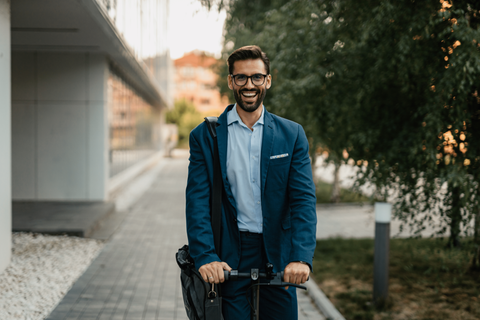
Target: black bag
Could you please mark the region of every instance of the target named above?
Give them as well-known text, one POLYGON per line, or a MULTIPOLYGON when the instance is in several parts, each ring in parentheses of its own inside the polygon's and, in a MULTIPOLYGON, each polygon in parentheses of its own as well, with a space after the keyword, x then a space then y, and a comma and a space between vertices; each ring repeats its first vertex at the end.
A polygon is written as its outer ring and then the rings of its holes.
MULTIPOLYGON (((176 260, 181 270, 180 276, 184 303, 187 315, 190 320, 223 320, 222 309, 222 301, 219 290, 219 286, 214 286, 204 281, 202 277, 195 267, 194 262, 189 253, 188 245, 185 245, 176 252, 176 260)), ((216 251, 220 253, 221 215, 221 210, 222 182, 220 165, 216 135, 216 127, 217 117, 207 117, 205 121, 212 136, 214 141, 214 173, 211 220, 216 251)))
POLYGON ((184 303, 187 315, 190 320, 218 320, 223 319, 221 312, 221 297, 215 292, 211 292, 211 285, 205 282, 200 274, 195 267, 192 259, 189 254, 188 245, 184 245, 176 254, 177 263, 181 269, 181 274, 180 276, 184 303))

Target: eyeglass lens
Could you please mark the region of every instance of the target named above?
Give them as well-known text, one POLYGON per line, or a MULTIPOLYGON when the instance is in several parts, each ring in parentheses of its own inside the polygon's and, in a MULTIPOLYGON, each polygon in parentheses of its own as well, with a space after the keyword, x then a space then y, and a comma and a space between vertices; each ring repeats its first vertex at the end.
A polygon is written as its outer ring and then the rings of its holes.
POLYGON ((237 85, 242 86, 246 84, 248 80, 248 78, 251 78, 254 85, 263 85, 265 79, 265 75, 259 74, 255 74, 251 76, 247 76, 242 74, 238 74, 238 75, 233 76, 234 80, 237 85))

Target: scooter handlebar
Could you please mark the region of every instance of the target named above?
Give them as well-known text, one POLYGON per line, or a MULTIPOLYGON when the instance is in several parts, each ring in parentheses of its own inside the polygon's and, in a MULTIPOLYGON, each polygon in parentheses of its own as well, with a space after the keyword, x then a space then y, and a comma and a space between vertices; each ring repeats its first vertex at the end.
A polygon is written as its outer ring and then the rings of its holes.
POLYGON ((241 279, 251 279, 254 281, 261 279, 269 279, 270 281, 266 283, 261 283, 260 285, 283 287, 290 286, 295 287, 306 290, 306 287, 294 283, 284 282, 284 273, 283 271, 275 273, 271 273, 269 277, 266 273, 261 273, 255 274, 254 272, 248 273, 239 273, 238 270, 234 270, 230 271, 224 270, 225 281, 229 281, 229 280, 233 281, 241 279))
MULTIPOLYGON (((258 279, 253 279, 252 277, 252 273, 241 273, 237 271, 239 270, 232 270, 230 271, 224 270, 224 277, 226 281, 230 280, 247 279, 251 279, 255 280, 260 279, 267 279, 268 277, 266 273, 258 273, 257 278, 258 279)), ((273 273, 271 275, 271 279, 278 277, 280 277, 281 281, 283 281, 284 273, 282 270, 281 272, 273 273)))

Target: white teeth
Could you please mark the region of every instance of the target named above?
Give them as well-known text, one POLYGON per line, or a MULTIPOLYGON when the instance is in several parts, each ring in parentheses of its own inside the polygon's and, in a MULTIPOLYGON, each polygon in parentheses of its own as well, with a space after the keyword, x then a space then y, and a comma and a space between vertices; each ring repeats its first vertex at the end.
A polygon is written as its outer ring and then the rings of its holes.
POLYGON ((249 93, 243 92, 242 94, 247 97, 253 97, 257 94, 255 93, 249 93))

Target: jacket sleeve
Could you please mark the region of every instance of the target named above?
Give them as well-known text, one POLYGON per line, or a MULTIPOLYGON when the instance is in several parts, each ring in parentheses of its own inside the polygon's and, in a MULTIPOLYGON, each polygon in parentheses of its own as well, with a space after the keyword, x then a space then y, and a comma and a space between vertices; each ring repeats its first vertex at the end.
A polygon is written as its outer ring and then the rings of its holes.
MULTIPOLYGON (((211 185, 209 175, 213 170, 212 160, 207 164, 205 155, 211 156, 211 152, 204 142, 202 146, 198 141, 194 134, 201 130, 195 130, 190 133, 189 143, 190 145, 190 161, 188 169, 188 177, 186 191, 186 211, 187 233, 191 257, 194 259, 196 268, 198 269, 205 264, 215 261, 221 261, 215 251, 213 236, 210 217, 210 205, 211 185)), ((196 129, 206 129, 204 126, 196 129)))
POLYGON ((311 164, 308 149, 309 151, 308 141, 302 127, 298 124, 298 133, 294 148, 288 183, 289 198, 291 218, 292 234, 292 248, 290 258, 290 262, 297 261, 303 261, 308 263, 312 269, 312 263, 316 242, 316 226, 317 222, 315 186, 313 180, 311 164))

